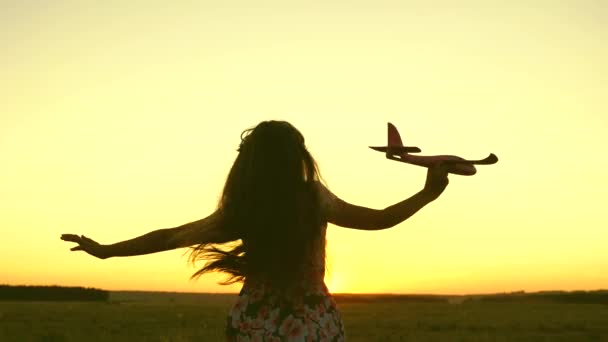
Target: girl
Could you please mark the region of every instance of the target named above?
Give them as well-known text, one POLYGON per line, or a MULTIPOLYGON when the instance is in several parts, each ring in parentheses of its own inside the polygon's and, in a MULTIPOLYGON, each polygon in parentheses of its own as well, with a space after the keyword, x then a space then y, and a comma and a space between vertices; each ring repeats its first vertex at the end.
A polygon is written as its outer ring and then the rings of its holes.
POLYGON ((448 184, 447 171, 441 166, 428 169, 425 187, 412 197, 381 210, 377 210, 350 204, 336 197, 321 183, 316 163, 306 148, 302 134, 289 123, 282 121, 265 121, 243 132, 238 155, 228 175, 217 210, 206 218, 174 228, 157 230, 136 238, 109 245, 102 245, 84 236, 65 234, 60 238, 79 244, 71 251, 84 251, 98 258, 141 255, 184 247, 191 247, 191 261, 203 260, 207 263, 192 276, 197 277, 209 272, 218 271, 228 274, 225 284, 242 282, 243 286, 238 299, 228 315, 226 331, 227 341, 344 341, 343 322, 334 302, 324 283, 325 263, 325 235, 328 222, 343 227, 365 230, 378 230, 392 227, 408 218, 440 195, 448 184))

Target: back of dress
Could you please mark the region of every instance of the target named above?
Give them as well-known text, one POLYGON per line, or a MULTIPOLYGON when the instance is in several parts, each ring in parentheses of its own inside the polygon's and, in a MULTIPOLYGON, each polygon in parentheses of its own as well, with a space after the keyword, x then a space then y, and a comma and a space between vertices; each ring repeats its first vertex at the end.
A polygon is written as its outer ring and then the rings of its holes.
MULTIPOLYGON (((325 235, 327 226, 326 219, 323 225, 321 238, 314 242, 307 256, 308 263, 297 283, 285 289, 278 290, 265 279, 246 279, 237 301, 229 313, 227 324, 227 337, 231 341, 344 341, 344 330, 342 320, 335 303, 324 282, 325 268, 325 235)), ((317 183, 319 190, 319 196, 321 209, 324 214, 330 210, 335 197, 321 183, 317 183)))

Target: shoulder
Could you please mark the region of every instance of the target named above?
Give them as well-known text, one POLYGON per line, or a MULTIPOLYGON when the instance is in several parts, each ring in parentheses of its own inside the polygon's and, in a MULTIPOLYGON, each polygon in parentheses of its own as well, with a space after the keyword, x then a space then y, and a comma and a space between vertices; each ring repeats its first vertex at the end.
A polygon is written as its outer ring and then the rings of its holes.
POLYGON ((315 181, 315 187, 317 188, 320 205, 322 211, 326 214, 331 211, 335 204, 337 200, 337 196, 332 193, 323 183, 319 181, 315 181))

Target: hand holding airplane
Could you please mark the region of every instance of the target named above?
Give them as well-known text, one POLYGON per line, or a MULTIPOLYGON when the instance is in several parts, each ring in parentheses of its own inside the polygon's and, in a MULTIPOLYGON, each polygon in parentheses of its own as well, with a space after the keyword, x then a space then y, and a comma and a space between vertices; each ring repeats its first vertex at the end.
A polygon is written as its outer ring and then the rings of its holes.
POLYGON ((445 165, 449 173, 468 176, 476 174, 476 169, 474 165, 488 165, 495 164, 498 160, 497 156, 492 153, 486 158, 479 160, 467 160, 457 156, 449 155, 425 156, 414 155, 408 154, 422 152, 418 147, 404 146, 398 131, 396 127, 389 122, 388 125, 388 146, 370 146, 371 149, 382 152, 385 152, 386 158, 397 161, 425 167, 431 167, 441 163, 445 165))

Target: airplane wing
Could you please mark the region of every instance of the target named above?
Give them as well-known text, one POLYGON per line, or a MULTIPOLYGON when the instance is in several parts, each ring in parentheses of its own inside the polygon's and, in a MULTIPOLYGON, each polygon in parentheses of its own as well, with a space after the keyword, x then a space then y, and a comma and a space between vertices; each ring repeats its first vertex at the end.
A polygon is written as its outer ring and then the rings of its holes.
POLYGON ((420 148, 416 147, 402 146, 370 146, 370 148, 376 151, 385 152, 389 151, 389 154, 416 153, 417 153, 421 152, 420 148))

